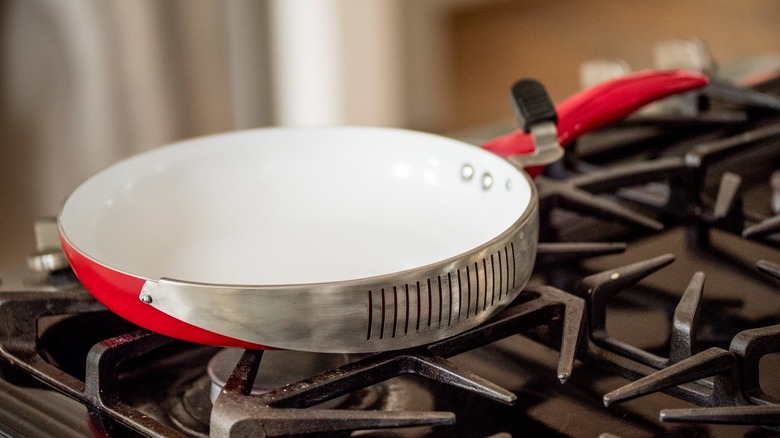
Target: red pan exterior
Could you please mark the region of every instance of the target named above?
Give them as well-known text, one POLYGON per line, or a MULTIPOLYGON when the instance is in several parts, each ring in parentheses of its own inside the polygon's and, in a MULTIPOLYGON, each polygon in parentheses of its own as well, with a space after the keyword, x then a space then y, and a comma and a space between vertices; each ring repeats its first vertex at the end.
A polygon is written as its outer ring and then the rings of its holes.
POLYGON ((112 269, 100 264, 89 258, 70 245, 67 239, 60 234, 63 249, 75 274, 80 281, 92 294, 96 298, 112 311, 121 317, 135 324, 160 334, 196 343, 229 347, 235 347, 251 349, 267 349, 268 347, 250 343, 211 332, 178 320, 140 301, 139 296, 145 280, 112 269))

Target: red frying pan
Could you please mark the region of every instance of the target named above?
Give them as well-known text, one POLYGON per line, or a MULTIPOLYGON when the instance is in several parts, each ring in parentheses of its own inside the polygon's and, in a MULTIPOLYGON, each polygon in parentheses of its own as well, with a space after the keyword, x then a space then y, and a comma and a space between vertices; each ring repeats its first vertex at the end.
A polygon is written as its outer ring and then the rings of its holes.
MULTIPOLYGON (((369 352, 405 348, 440 340, 476 326, 500 310, 518 294, 530 276, 535 256, 538 214, 536 192, 529 175, 503 158, 535 153, 532 135, 522 130, 485 143, 484 149, 434 135, 396 129, 340 127, 303 129, 273 128, 217 135, 181 142, 125 160, 104 170, 80 185, 64 202, 58 219, 62 244, 72 268, 85 287, 112 311, 138 325, 165 335, 199 343, 250 348, 282 348, 327 352, 369 352)), ((706 85, 704 76, 682 72, 658 72, 633 75, 604 84, 570 98, 557 107, 557 136, 562 146, 588 131, 624 117, 650 101, 706 85)), ((535 176, 540 166, 525 170, 535 176)))

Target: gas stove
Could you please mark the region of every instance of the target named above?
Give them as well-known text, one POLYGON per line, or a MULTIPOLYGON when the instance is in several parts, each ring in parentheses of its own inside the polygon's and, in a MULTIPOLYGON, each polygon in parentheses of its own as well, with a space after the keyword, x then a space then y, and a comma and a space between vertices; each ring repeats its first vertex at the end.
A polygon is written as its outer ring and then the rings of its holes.
MULTIPOLYGON (((650 436, 765 436, 780 431, 780 383, 776 378, 780 363, 780 176, 780 114, 765 103, 734 99, 719 103, 705 94, 696 96, 696 114, 644 113, 583 137, 537 180, 540 203, 540 242, 533 277, 514 303, 480 327, 433 344, 405 350, 363 355, 318 354, 284 351, 244 351, 189 344, 143 330, 117 317, 96 302, 54 253, 44 252, 30 257, 30 268, 0 274, 0 434, 27 436, 205 436, 224 437, 317 434, 332 436, 650 436)), ((776 80, 756 87, 770 96, 780 88, 776 80)), ((44 221, 38 225, 44 248, 52 223, 44 221)))

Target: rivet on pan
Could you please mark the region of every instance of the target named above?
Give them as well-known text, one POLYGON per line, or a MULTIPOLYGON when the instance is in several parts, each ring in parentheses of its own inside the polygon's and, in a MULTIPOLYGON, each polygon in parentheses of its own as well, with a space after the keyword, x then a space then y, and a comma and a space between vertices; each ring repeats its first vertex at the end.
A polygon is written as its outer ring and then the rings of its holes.
POLYGON ((482 185, 483 189, 487 190, 488 189, 493 185, 493 178, 491 174, 487 172, 483 174, 482 179, 482 185))
POLYGON ((142 294, 141 296, 140 294, 140 299, 143 303, 147 304, 151 304, 153 300, 151 296, 146 294, 142 294))
POLYGON ((474 170, 472 166, 467 163, 468 164, 464 164, 461 170, 461 174, 462 178, 466 181, 471 180, 474 174, 474 170))
POLYGON ((512 186, 512 180, 510 179, 509 178, 506 182, 505 186, 507 190, 511 190, 512 186))

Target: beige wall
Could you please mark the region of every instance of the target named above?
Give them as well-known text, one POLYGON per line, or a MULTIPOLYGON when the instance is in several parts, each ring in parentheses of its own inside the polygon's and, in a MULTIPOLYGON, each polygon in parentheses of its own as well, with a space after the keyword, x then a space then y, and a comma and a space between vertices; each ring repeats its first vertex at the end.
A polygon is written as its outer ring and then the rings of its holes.
POLYGON ((501 1, 478 1, 472 5, 460 4, 449 11, 447 34, 451 39, 449 64, 452 72, 447 93, 451 114, 442 114, 442 127, 453 128, 472 125, 510 116, 507 103, 508 84, 521 77, 535 77, 545 83, 555 101, 560 101, 578 89, 578 67, 583 61, 602 58, 623 58, 635 69, 652 67, 652 46, 663 39, 696 37, 705 41, 718 62, 728 63, 740 58, 780 52, 780 2, 769 0, 734 1, 726 0, 668 0, 648 1, 626 0, 560 0, 556 1, 530 0, 501 1))

